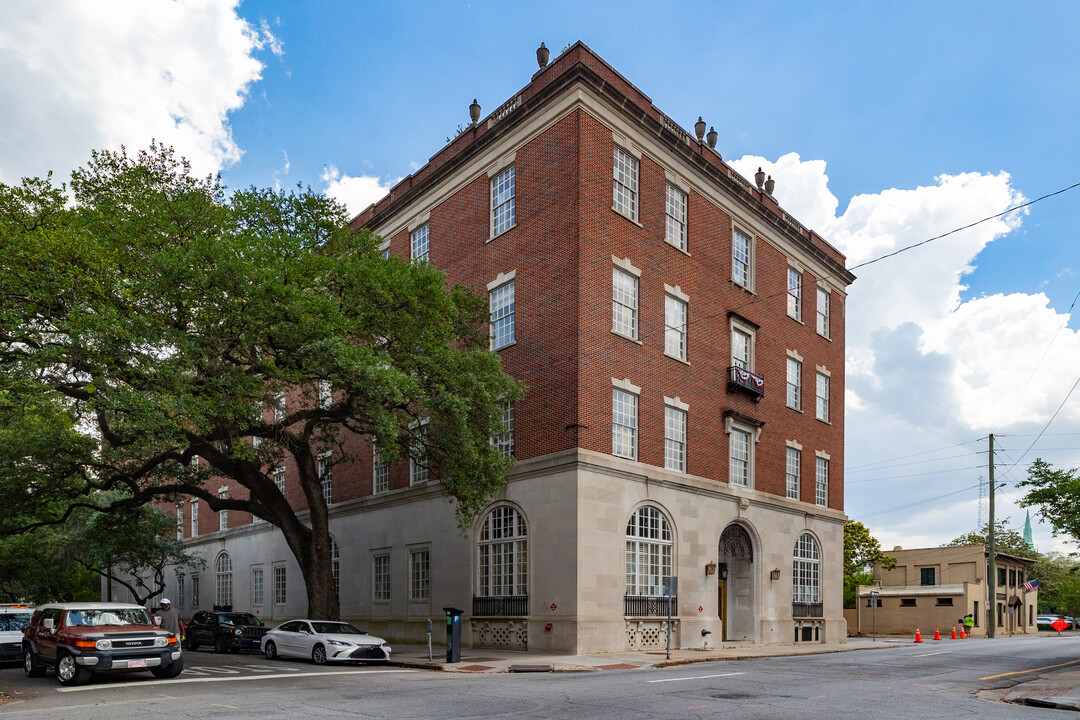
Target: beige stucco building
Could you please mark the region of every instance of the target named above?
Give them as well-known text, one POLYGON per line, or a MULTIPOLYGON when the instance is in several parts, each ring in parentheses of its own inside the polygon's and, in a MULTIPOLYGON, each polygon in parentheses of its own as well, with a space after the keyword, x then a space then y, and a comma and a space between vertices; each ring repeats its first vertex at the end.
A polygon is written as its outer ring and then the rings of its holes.
POLYGON ((993 599, 988 598, 986 581, 988 553, 983 545, 903 550, 899 547, 888 553, 898 561, 891 571, 879 565, 874 568, 876 585, 859 586, 857 608, 845 610, 851 632, 889 634, 914 633, 917 626, 925 636, 932 636, 936 626, 944 634, 951 633, 953 625, 959 630, 965 615, 972 614, 974 619, 973 636, 987 636, 987 616, 995 623, 996 635, 1036 633, 1037 590, 1024 591, 1028 568, 1035 561, 1001 553, 996 554, 996 581, 993 599), (876 598, 876 613, 872 606, 876 598))

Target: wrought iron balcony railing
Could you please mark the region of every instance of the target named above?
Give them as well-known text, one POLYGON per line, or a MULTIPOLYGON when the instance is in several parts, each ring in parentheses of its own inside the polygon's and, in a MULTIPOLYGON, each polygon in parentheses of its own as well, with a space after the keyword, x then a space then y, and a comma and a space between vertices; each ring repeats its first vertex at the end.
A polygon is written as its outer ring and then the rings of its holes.
POLYGON ((518 596, 473 596, 472 616, 496 616, 527 617, 529 613, 529 598, 527 594, 518 596))
POLYGON ((823 604, 819 602, 817 603, 793 602, 792 607, 793 618, 823 618, 823 604))
MULTIPOLYGON (((646 616, 651 617, 667 617, 669 596, 637 596, 625 595, 625 615, 636 617, 646 616)), ((677 596, 670 596, 671 615, 675 617, 678 613, 677 596)))
POLYGON ((755 403, 764 396, 764 379, 760 376, 736 366, 729 367, 728 392, 743 392, 749 394, 755 403))

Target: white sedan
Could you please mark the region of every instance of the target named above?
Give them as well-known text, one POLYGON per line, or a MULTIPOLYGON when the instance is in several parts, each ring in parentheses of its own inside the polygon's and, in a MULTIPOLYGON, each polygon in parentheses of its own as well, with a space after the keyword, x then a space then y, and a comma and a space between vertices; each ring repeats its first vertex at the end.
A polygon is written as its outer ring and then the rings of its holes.
POLYGON ((389 660, 391 649, 383 639, 369 635, 346 622, 310 620, 290 620, 268 631, 261 640, 262 651, 267 658, 288 657, 310 658, 313 662, 320 665, 330 662, 363 660, 384 662, 389 660))

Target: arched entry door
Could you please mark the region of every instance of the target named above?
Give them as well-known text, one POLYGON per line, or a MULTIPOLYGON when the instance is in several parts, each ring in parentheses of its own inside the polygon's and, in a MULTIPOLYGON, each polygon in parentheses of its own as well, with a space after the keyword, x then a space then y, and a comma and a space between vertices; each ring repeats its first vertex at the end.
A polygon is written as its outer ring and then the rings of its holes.
POLYGON ((721 620, 724 641, 754 640, 754 574, 753 570, 754 556, 752 540, 745 528, 737 524, 732 524, 725 529, 719 539, 718 558, 718 613, 721 620))

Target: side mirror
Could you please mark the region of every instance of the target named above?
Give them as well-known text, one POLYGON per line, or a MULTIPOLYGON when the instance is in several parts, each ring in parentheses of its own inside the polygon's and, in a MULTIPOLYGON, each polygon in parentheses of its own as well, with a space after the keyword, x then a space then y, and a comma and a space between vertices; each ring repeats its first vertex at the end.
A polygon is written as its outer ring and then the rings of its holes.
POLYGON ((162 623, 162 618, 159 616, 155 616, 153 617, 154 623, 155 625, 160 626, 162 623))
POLYGON ((42 622, 42 626, 47 630, 52 631, 55 627, 53 618, 45 618, 42 622))

